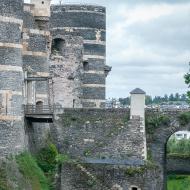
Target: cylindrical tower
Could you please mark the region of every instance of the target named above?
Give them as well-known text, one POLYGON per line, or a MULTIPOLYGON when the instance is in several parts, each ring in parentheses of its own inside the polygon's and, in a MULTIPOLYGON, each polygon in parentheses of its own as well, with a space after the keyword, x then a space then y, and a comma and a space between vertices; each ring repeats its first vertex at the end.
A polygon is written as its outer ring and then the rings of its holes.
POLYGON ((105 63, 106 59, 106 12, 105 8, 101 6, 83 5, 54 5, 51 9, 51 30, 52 36, 60 34, 61 35, 77 35, 82 37, 83 39, 84 52, 83 55, 83 70, 84 72, 82 81, 83 95, 82 99, 83 107, 87 107, 96 108, 104 107, 105 103, 105 82, 107 71, 109 70, 105 63))
POLYGON ((23 0, 1 0, 0 13, 0 70, 0 108, 0 157, 7 156, 5 155, 18 153, 24 149, 24 127, 22 106, 23 102, 23 79, 22 60, 21 51, 22 53, 21 37, 23 21, 22 19, 23 7, 23 0))

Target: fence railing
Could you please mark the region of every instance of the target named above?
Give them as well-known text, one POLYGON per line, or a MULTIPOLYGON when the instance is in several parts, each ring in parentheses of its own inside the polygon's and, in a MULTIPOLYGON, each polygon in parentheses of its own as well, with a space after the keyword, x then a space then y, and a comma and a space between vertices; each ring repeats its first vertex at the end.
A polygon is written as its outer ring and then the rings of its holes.
POLYGON ((25 115, 38 115, 49 114, 53 114, 54 110, 54 106, 48 105, 25 105, 24 107, 24 111, 25 115))

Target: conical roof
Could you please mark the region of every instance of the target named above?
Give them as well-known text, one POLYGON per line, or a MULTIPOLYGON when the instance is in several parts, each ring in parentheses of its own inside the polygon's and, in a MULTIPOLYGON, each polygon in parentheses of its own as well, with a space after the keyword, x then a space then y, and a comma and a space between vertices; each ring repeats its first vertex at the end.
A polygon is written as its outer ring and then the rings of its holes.
POLYGON ((129 93, 131 94, 146 94, 145 91, 141 90, 143 89, 138 88, 134 89, 134 90, 129 93))

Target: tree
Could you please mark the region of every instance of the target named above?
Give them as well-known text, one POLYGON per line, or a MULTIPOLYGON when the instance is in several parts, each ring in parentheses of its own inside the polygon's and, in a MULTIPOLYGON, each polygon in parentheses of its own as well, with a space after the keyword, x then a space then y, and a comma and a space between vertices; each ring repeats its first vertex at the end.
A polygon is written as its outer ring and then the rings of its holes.
POLYGON ((147 106, 148 105, 149 105, 153 103, 152 98, 151 96, 147 95, 145 101, 147 106))
MULTIPOLYGON (((186 73, 184 77, 185 81, 185 82, 188 86, 189 89, 190 87, 190 70, 187 74, 186 73)), ((187 91, 187 98, 190 103, 190 91, 187 91)))

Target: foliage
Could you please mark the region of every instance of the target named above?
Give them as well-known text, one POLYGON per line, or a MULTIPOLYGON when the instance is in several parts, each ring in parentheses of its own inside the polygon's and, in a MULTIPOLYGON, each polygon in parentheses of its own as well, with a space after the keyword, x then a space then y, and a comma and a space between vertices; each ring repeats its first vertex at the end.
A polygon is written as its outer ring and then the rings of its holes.
POLYGON ((40 168, 46 173, 54 171, 56 168, 57 161, 56 160, 57 155, 58 157, 58 152, 56 146, 54 144, 50 143, 49 143, 47 147, 41 149, 37 155, 36 156, 37 162, 40 168))
POLYGON ((189 123, 190 123, 190 112, 186 112, 181 114, 180 114, 178 118, 180 123, 180 125, 185 125, 189 123))
POLYGON ((5 165, 4 164, 0 166, 0 190, 11 190, 9 185, 8 182, 6 172, 5 165))
POLYGON ((26 179, 27 180, 29 181, 32 187, 32 189, 39 190, 48 190, 48 181, 43 172, 37 164, 34 158, 29 153, 25 152, 21 154, 17 156, 16 155, 16 160, 18 164, 20 172, 21 172, 26 179))
POLYGON ((190 176, 182 175, 170 175, 168 176, 167 185, 167 189, 170 190, 190 190, 190 176))
POLYGON ((148 134, 153 134, 155 130, 155 128, 158 128, 162 126, 169 126, 170 122, 170 118, 166 115, 151 115, 153 116, 148 116, 145 118, 145 122, 146 130, 148 134))
POLYGON ((181 157, 186 158, 190 157, 190 140, 185 139, 179 140, 174 139, 176 138, 173 138, 169 139, 169 140, 167 144, 167 154, 172 157, 181 157))

